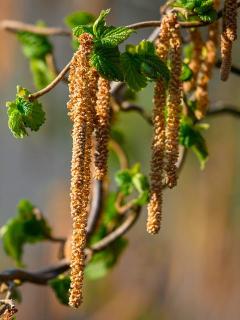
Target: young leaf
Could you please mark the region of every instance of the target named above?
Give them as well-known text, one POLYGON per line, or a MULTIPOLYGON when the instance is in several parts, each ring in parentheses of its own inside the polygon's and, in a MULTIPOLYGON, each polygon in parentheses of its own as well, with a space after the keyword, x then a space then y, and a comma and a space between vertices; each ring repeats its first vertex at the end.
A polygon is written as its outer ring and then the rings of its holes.
POLYGON ((183 118, 181 122, 180 129, 179 141, 184 147, 189 148, 194 152, 198 159, 199 160, 201 169, 204 169, 206 162, 208 159, 208 152, 205 140, 202 135, 200 131, 204 128, 202 126, 194 125, 191 119, 189 118, 183 118))
POLYGON ((8 124, 11 131, 16 138, 22 138, 28 135, 26 128, 32 129, 30 130, 34 131, 38 131, 41 126, 45 120, 45 114, 43 110, 42 111, 42 106, 37 100, 31 101, 28 99, 30 92, 26 89, 18 86, 17 89, 16 101, 7 102, 6 107, 7 105, 7 110, 9 121, 8 119, 8 124))
MULTIPOLYGON (((80 37, 83 33, 88 33, 93 34, 93 27, 90 25, 82 25, 78 26, 74 28, 73 29, 73 34, 76 38, 80 37)), ((77 42, 79 46, 79 42, 77 40, 77 42)))
POLYGON ((60 303, 64 305, 68 305, 69 299, 69 295, 70 283, 71 283, 69 275, 61 275, 49 281, 48 283, 53 290, 60 303))
POLYGON ((114 81, 119 81, 123 80, 122 72, 121 68, 120 59, 120 53, 117 47, 113 48, 101 47, 102 46, 98 47, 95 47, 95 48, 92 55, 91 54, 90 62, 104 78, 114 81))
POLYGON ((78 11, 74 12, 65 17, 64 21, 67 26, 71 29, 81 25, 86 25, 94 23, 94 22, 96 19, 96 17, 90 13, 82 11, 78 11))
POLYGON ((124 76, 124 80, 127 84, 130 89, 134 91, 139 91, 143 88, 147 86, 147 80, 145 76, 141 73, 141 65, 136 57, 127 52, 126 52, 122 54, 121 55, 121 62, 124 76))
POLYGON ((149 194, 149 183, 147 177, 141 173, 141 169, 139 165, 140 164, 138 164, 129 169, 122 170, 117 173, 115 177, 116 182, 122 193, 126 196, 128 196, 133 193, 134 190, 137 191, 138 195, 134 200, 134 204, 139 205, 143 205, 147 203, 148 202, 149 194))
POLYGON ((108 47, 113 47, 117 46, 123 42, 134 32, 136 32, 134 30, 126 27, 107 27, 106 29, 101 35, 100 41, 103 46, 108 47))
MULTIPOLYGON (((22 49, 25 56, 30 59, 34 58, 40 59, 44 59, 47 54, 52 53, 53 49, 52 45, 46 36, 33 33, 29 32, 21 31, 17 33, 17 38, 21 44, 22 45, 22 49)), ((36 26, 44 26, 46 25, 42 22, 38 22, 36 26)))
POLYGON ((118 262, 119 258, 123 251, 126 247, 128 242, 125 238, 121 237, 117 239, 108 247, 108 248, 100 252, 94 254, 93 257, 87 265, 85 271, 86 276, 90 279, 92 280, 96 280, 101 278, 105 276, 115 265, 118 262))
POLYGON ((31 59, 30 62, 30 66, 33 77, 34 84, 36 88, 40 90, 41 89, 45 87, 54 79, 55 75, 50 71, 48 66, 45 60, 39 59, 31 59))
POLYGON ((182 68, 181 80, 182 81, 190 81, 193 75, 193 73, 189 66, 185 63, 183 63, 182 68))
POLYGON ((105 31, 106 27, 106 23, 105 19, 108 14, 109 14, 111 10, 109 9, 105 10, 102 10, 99 16, 96 20, 93 25, 93 32, 96 37, 100 37, 103 32, 105 31))
POLYGON ((26 243, 34 243, 48 239, 51 234, 51 230, 47 222, 41 214, 37 212, 35 208, 29 201, 25 200, 20 200, 18 207, 18 212, 16 216, 8 221, 0 230, 0 234, 3 242, 3 246, 6 253, 8 255, 14 259, 17 265, 23 266, 22 262, 23 248, 26 243))

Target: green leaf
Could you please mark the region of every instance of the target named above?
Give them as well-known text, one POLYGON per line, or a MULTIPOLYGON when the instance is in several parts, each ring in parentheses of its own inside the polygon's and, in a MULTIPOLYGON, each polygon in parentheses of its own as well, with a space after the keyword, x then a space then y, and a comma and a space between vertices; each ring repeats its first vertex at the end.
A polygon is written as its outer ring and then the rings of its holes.
POLYGON ((131 54, 127 52, 126 52, 122 54, 121 55, 121 60, 124 77, 124 80, 127 84, 130 89, 134 91, 139 91, 143 88, 147 86, 147 80, 145 76, 141 73, 141 64, 138 59, 138 58, 131 54))
POLYGON ((102 33, 106 30, 106 20, 105 22, 106 17, 110 12, 112 10, 108 9, 106 10, 102 10, 99 16, 96 20, 93 25, 93 32, 96 37, 100 37, 102 33))
POLYGON ((201 169, 204 169, 206 162, 208 159, 208 151, 205 140, 202 135, 201 132, 202 129, 206 130, 206 126, 202 127, 203 126, 194 125, 191 119, 186 117, 182 119, 180 127, 179 139, 180 145, 181 143, 184 147, 189 148, 194 152, 198 159, 199 160, 201 169))
POLYGON ((50 71, 46 62, 46 61, 39 59, 31 59, 30 62, 30 66, 33 77, 35 87, 40 90, 41 89, 45 87, 54 79, 55 75, 50 71))
POLYGON ((90 62, 92 66, 96 68, 99 73, 105 78, 109 80, 115 81, 119 81, 123 80, 122 72, 121 68, 120 59, 120 53, 117 47, 114 48, 96 47, 95 48, 92 55, 91 54, 90 62))
MULTIPOLYGON (((45 58, 45 56, 53 51, 53 47, 52 45, 46 36, 33 33, 29 32, 21 31, 17 33, 17 38, 21 44, 22 45, 22 49, 25 56, 30 59, 34 58, 41 59, 45 58)), ((42 22, 38 22, 36 26, 44 26, 46 25, 42 22)))
POLYGON ((67 26, 71 29, 81 25, 86 25, 94 23, 94 22, 96 19, 96 17, 90 13, 82 11, 78 11, 74 12, 65 17, 64 21, 67 26))
MULTIPOLYGON (((84 33, 88 33, 93 34, 93 27, 90 25, 82 25, 78 26, 74 28, 73 29, 73 35, 78 38, 80 36, 84 33)), ((77 43, 79 44, 78 40, 77 43)))
POLYGON ((134 204, 139 205, 143 205, 147 203, 148 202, 149 194, 149 183, 147 177, 143 174, 141 173, 141 169, 139 164, 135 164, 132 168, 119 171, 115 176, 115 179, 118 186, 121 192, 126 196, 128 196, 132 194, 134 190, 137 191, 138 195, 134 200, 134 204))
POLYGON ((216 19, 217 21, 217 15, 218 15, 216 10, 212 9, 213 10, 210 10, 206 12, 201 14, 199 13, 198 15, 201 21, 202 20, 204 22, 210 23, 215 21, 216 19))
POLYGON ((7 102, 6 106, 7 106, 8 119, 8 124, 11 131, 16 138, 22 138, 28 135, 26 128, 28 128, 33 131, 38 131, 41 126, 45 120, 45 114, 43 110, 42 111, 42 106, 37 100, 31 101, 28 99, 30 92, 26 89, 19 86, 18 85, 17 90, 16 101, 7 102))
POLYGON ((69 299, 69 295, 70 283, 71 283, 69 275, 61 275, 49 281, 48 283, 53 290, 60 303, 64 305, 68 305, 69 299))
POLYGON ((22 261, 23 249, 25 244, 30 243, 34 243, 42 241, 48 239, 51 234, 51 230, 47 222, 44 218, 29 201, 25 200, 21 200, 18 205, 18 212, 16 216, 12 218, 1 228, 0 233, 3 242, 3 246, 6 253, 8 255, 15 260, 16 264, 23 267, 22 261))
POLYGON ((85 271, 85 273, 88 279, 95 280, 99 279, 107 275, 107 274, 115 265, 118 261, 120 256, 125 248, 126 248, 128 241, 122 237, 121 237, 117 239, 108 247, 108 248, 100 252, 94 254, 93 257, 87 265, 85 271))
POLYGON ((180 77, 181 81, 190 81, 193 75, 193 73, 190 67, 185 63, 183 63, 182 66, 182 70, 181 79, 180 77))
POLYGON ((101 35, 100 41, 103 46, 108 47, 113 47, 117 46, 128 38, 135 30, 125 27, 107 27, 106 29, 101 35))

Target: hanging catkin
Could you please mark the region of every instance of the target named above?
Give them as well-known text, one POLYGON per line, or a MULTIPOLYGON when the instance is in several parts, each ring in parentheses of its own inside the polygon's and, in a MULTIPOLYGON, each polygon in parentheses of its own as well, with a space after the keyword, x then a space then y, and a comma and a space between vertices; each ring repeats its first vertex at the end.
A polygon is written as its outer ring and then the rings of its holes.
POLYGON ((73 128, 72 132, 73 144, 72 150, 71 183, 71 213, 73 220, 72 251, 71 249, 71 283, 69 305, 76 308, 80 306, 82 299, 83 276, 85 260, 86 231, 90 193, 91 173, 92 137, 94 122, 94 109, 96 101, 96 93, 98 76, 96 71, 89 67, 89 57, 93 45, 92 36, 86 33, 80 36, 80 45, 79 49, 75 54, 71 63, 69 79, 69 84, 70 100, 67 107, 70 111, 70 116, 73 121, 73 128))
POLYGON ((176 166, 179 154, 178 147, 178 142, 180 118, 181 111, 182 93, 182 83, 180 79, 182 70, 181 45, 182 45, 179 25, 177 23, 177 19, 176 15, 172 15, 172 19, 171 26, 169 32, 171 36, 170 41, 170 66, 171 72, 169 85, 168 92, 168 98, 167 107, 168 115, 167 120, 166 141, 166 182, 169 188, 173 188, 177 183, 177 168, 176 166))
POLYGON ((98 180, 103 180, 107 172, 108 147, 109 134, 110 128, 110 82, 104 78, 100 77, 98 83, 98 88, 96 110, 96 115, 95 134, 96 138, 95 157, 95 178, 98 180))
POLYGON ((189 92, 196 89, 197 84, 197 80, 203 59, 202 56, 202 52, 204 43, 202 39, 201 33, 199 29, 195 28, 196 29, 190 29, 189 34, 190 32, 190 36, 191 42, 193 46, 193 51, 189 66, 192 71, 193 74, 191 80, 183 83, 184 92, 188 93, 189 92))
POLYGON ((197 103, 197 108, 195 112, 197 119, 201 119, 205 116, 209 104, 208 87, 209 82, 212 76, 212 72, 216 62, 216 57, 218 42, 219 31, 219 27, 218 20, 208 27, 208 39, 206 42, 204 47, 205 51, 205 56, 202 63, 197 83, 197 87, 195 95, 197 103))
POLYGON ((232 44, 237 38, 237 0, 225 0, 224 4, 223 17, 223 28, 221 36, 221 51, 222 63, 220 73, 221 79, 222 81, 226 81, 228 79, 231 68, 232 58, 232 44))
MULTIPOLYGON (((156 234, 160 229, 162 213, 162 194, 163 184, 164 162, 165 140, 165 116, 164 112, 166 104, 166 89, 163 81, 164 80, 160 79, 155 83, 153 105, 154 103, 153 112, 153 118, 154 134, 152 144, 152 149, 151 170, 150 174, 151 180, 151 190, 150 199, 149 203, 148 208, 147 231, 151 234, 156 234)), ((160 57, 164 62, 167 58, 169 47, 169 21, 170 17, 167 15, 163 17, 161 24, 159 37, 156 43, 156 50, 159 57, 160 57)))

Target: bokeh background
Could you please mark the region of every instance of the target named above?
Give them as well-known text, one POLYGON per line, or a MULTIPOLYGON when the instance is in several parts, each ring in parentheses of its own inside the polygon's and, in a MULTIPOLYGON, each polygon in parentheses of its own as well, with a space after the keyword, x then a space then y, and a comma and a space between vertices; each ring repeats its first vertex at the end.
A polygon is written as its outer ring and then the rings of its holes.
MULTIPOLYGON (((239 120, 227 116, 209 119, 210 128, 206 134, 210 155, 205 171, 201 171, 194 155, 189 154, 177 188, 164 194, 164 216, 163 229, 159 236, 151 237, 145 231, 145 211, 137 224, 128 234, 129 246, 118 264, 106 278, 98 281, 86 283, 84 305, 79 311, 73 311, 66 307, 59 305, 51 289, 27 284, 22 287, 23 302, 19 307, 18 319, 46 320, 50 319, 133 320, 216 320, 238 320, 240 316, 240 243, 240 141, 239 120)), ((61 84, 42 100, 47 114, 47 121, 38 134, 34 133, 22 141, 14 139, 8 130, 5 106, 5 101, 14 98, 16 84, 32 89, 32 84, 27 62, 24 58, 14 35, 0 30, 0 147, 0 225, 4 224, 8 218, 15 214, 17 202, 22 198, 27 198, 42 209, 53 227, 56 236, 65 236, 71 233, 71 221, 69 213, 69 172, 71 153, 71 126, 67 117, 66 104, 68 94, 66 85, 61 84)), ((14 19, 33 23, 39 19, 46 21, 49 26, 63 26, 63 17, 75 10, 86 10, 96 14, 103 8, 112 7, 111 22, 115 24, 127 24, 143 20, 159 19, 159 7, 163 1, 127 0, 118 1, 86 0, 0 0, 0 19, 14 19)), ((122 127, 127 138, 126 146, 129 151, 132 163, 139 161, 143 164, 143 169, 147 174, 150 151, 151 130, 138 115, 130 114, 122 115, 122 127)), ((212 103, 219 101, 232 104, 238 107, 240 103, 239 79, 232 74, 227 83, 220 83, 218 71, 216 69, 210 86, 212 103)), ((37 270, 56 261, 56 245, 48 244, 28 246, 24 258, 30 270, 37 270)), ((70 59, 72 52, 68 39, 54 37, 58 67, 63 66, 70 59)), ((5 256, 1 247, 0 270, 13 267, 12 261, 5 256)), ((141 103, 150 111, 151 105, 151 88, 141 96, 141 103)), ((239 45, 234 46, 234 63, 239 64, 239 45)), ((151 30, 139 31, 134 41, 146 37, 151 30)))

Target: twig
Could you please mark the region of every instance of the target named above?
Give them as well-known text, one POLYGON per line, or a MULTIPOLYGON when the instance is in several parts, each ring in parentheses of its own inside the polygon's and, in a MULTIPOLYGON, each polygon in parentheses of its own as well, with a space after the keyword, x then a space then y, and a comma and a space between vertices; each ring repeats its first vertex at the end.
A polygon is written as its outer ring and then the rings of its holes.
POLYGON ((237 110, 237 107, 236 107, 229 105, 216 105, 210 109, 207 114, 208 117, 211 116, 227 115, 229 115, 235 117, 240 118, 240 110, 237 110))
POLYGON ((122 148, 115 140, 111 139, 109 142, 109 149, 111 149, 117 156, 120 164, 120 168, 123 169, 129 168, 128 167, 128 160, 126 155, 123 149, 122 148))
POLYGON ((15 33, 20 31, 24 31, 42 35, 53 36, 59 35, 60 36, 71 36, 72 32, 69 30, 63 28, 53 27, 41 27, 30 24, 24 23, 19 21, 9 20, 4 20, 0 21, 0 29, 3 29, 7 31, 15 33))
POLYGON ((58 75, 48 86, 37 92, 30 95, 29 94, 29 99, 32 100, 36 99, 44 95, 49 92, 63 79, 65 75, 69 70, 70 66, 70 61, 62 70, 58 75))
POLYGON ((94 182, 93 191, 93 195, 91 203, 91 207, 89 215, 87 228, 87 232, 88 238, 93 233, 97 225, 98 219, 101 213, 103 202, 103 182, 98 180, 95 180, 94 182))
MULTIPOLYGON (((20 269, 16 269, 0 272, 0 281, 5 283, 9 281, 13 281, 17 280, 21 282, 21 283, 25 282, 29 282, 34 284, 43 285, 47 285, 48 281, 65 272, 69 269, 69 262, 64 260, 54 266, 37 272, 33 272, 25 271, 20 269)), ((125 221, 116 229, 104 238, 98 242, 94 244, 91 248, 86 250, 86 252, 97 252, 103 250, 111 244, 118 238, 126 233, 133 225, 137 219, 140 213, 140 207, 136 207, 135 209, 130 211, 125 221)))

